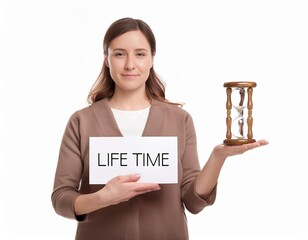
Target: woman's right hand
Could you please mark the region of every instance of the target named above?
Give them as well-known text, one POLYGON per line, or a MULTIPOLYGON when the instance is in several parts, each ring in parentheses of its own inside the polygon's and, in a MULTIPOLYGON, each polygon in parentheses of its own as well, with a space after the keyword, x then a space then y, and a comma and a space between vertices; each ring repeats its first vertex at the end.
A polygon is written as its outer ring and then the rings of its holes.
POLYGON ((134 197, 148 192, 160 190, 159 184, 153 183, 142 183, 138 182, 140 175, 136 174, 131 174, 129 175, 117 176, 110 180, 99 192, 100 198, 101 196, 102 201, 107 201, 108 205, 114 205, 122 202, 127 201, 134 197))
POLYGON ((135 196, 143 194, 148 192, 160 190, 160 186, 155 183, 144 183, 138 182, 140 175, 136 174, 131 174, 129 175, 117 176, 110 180, 103 188, 98 191, 94 193, 87 194, 83 194, 77 197, 74 204, 75 212, 76 215, 81 215, 89 213, 99 209, 105 207, 127 201, 135 196))

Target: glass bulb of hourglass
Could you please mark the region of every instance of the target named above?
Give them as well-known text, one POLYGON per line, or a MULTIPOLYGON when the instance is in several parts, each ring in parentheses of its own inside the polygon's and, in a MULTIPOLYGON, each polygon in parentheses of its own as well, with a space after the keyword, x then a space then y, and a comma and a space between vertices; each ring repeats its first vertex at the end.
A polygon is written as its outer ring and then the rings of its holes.
POLYGON ((237 138, 240 139, 242 139, 246 137, 247 135, 247 124, 246 120, 245 120, 243 115, 243 111, 245 107, 246 106, 233 106, 237 111, 238 115, 237 116, 232 122, 232 135, 237 138))
POLYGON ((239 116, 243 110, 244 110, 245 106, 232 106, 237 110, 238 114, 239 116))

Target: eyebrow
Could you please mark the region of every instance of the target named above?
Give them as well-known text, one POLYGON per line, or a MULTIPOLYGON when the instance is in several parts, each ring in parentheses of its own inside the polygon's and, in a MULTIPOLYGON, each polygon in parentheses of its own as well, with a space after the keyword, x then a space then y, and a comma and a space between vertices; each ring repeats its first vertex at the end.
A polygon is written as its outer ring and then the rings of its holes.
MULTIPOLYGON (((150 51, 148 49, 144 48, 136 48, 138 49, 134 49, 134 51, 150 51)), ((126 49, 120 48, 117 48, 113 49, 110 50, 114 51, 126 51, 126 49)))

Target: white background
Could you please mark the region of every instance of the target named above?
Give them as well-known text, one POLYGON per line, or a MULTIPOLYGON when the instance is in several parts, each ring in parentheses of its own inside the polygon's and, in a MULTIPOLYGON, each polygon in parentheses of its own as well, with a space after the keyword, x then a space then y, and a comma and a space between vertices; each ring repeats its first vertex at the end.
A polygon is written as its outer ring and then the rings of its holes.
POLYGON ((1 160, 0 211, 0 238, 5 240, 18 239, 74 239, 76 222, 57 215, 52 207, 50 198, 60 142, 64 128, 70 115, 76 110, 87 106, 86 99, 89 90, 99 73, 103 61, 102 46, 103 36, 108 26, 117 19, 128 16, 145 20, 152 27, 157 39, 157 54, 155 60, 155 69, 167 84, 167 99, 186 102, 184 108, 192 114, 197 132, 201 166, 205 163, 213 147, 225 139, 225 90, 222 83, 229 81, 254 81, 258 84, 254 91, 254 138, 259 139, 264 138, 271 142, 268 146, 228 159, 221 173, 216 203, 197 215, 187 214, 191 240, 206 239, 218 240, 227 239, 308 239, 307 154, 307 112, 308 48, 308 1, 286 0, 208 1, 187 0, 141 1, 41 0, 1 0, 0 5, 0 77, 1 131, 0 154, 1 160))

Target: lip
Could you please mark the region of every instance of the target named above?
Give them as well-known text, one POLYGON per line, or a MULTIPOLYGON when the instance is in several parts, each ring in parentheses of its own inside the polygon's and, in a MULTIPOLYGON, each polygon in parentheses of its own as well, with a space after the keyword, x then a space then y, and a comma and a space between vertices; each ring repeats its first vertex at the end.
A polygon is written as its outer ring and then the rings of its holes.
POLYGON ((134 78, 139 76, 139 74, 121 74, 123 77, 128 78, 134 78))

